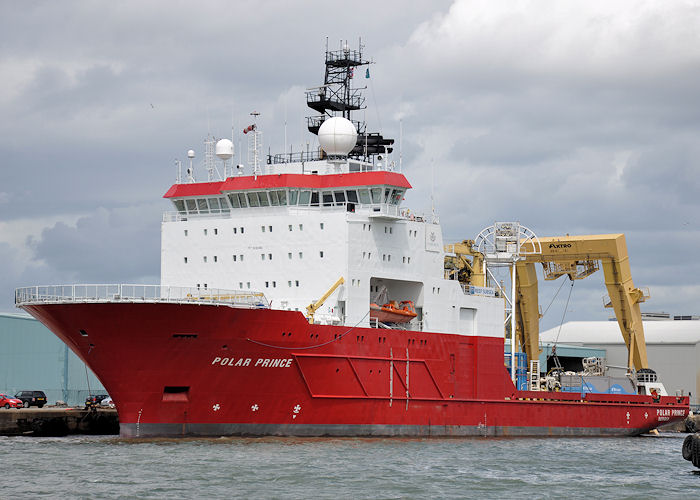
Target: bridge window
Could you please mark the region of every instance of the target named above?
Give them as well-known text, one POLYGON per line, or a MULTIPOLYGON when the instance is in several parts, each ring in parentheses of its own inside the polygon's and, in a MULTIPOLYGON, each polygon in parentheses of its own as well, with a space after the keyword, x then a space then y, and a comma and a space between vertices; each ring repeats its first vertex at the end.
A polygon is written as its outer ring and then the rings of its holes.
POLYGON ((221 209, 220 203, 218 198, 210 198, 209 201, 210 210, 214 212, 219 212, 221 209))
POLYGON ((249 205, 249 206, 254 208, 259 206, 260 205, 258 196, 257 192, 249 192, 251 193, 247 193, 247 197, 249 205))
POLYGON ((238 194, 234 193, 233 194, 229 194, 228 197, 233 208, 240 208, 239 197, 238 199, 238 194))
POLYGON ((208 208, 206 199, 197 199, 197 203, 199 212, 202 213, 206 213, 208 212, 208 208))
POLYGON ((185 202, 187 207, 187 211, 190 213, 196 213, 197 209, 196 208, 196 203, 194 199, 186 199, 185 202))
POLYGON ((345 192, 343 191, 335 191, 334 194, 336 204, 344 204, 346 200, 345 199, 345 192))
POLYGON ((382 203, 382 188, 377 187, 375 188, 371 188, 371 191, 370 189, 372 203, 373 203, 377 204, 382 203))
POLYGON ((329 191, 324 191, 323 194, 323 206, 326 207, 332 207, 333 205, 333 193, 327 192, 329 191))
POLYGON ((174 200, 174 203, 177 211, 181 212, 185 212, 185 205, 183 200, 174 200))
POLYGON ((357 192, 354 190, 347 190, 346 193, 347 197, 347 201, 351 203, 357 203, 358 201, 357 192))
POLYGON ((276 192, 279 200, 279 204, 282 206, 287 205, 286 192, 285 190, 280 190, 276 192))
POLYGON ((302 206, 308 206, 311 198, 311 191, 307 190, 301 190, 299 194, 299 205, 302 206))
POLYGON ((297 203, 299 199, 299 190, 295 189, 290 189, 289 192, 289 205, 297 205, 297 203))
POLYGON ((276 191, 271 191, 269 192, 270 204, 273 206, 279 206, 279 201, 278 196, 276 191))
POLYGON ((359 189, 358 191, 359 195, 360 203, 365 204, 369 204, 370 202, 370 195, 368 190, 366 189, 359 189))
POLYGON ((310 205, 313 206, 319 206, 319 194, 317 191, 313 191, 311 194, 311 201, 310 205))
POLYGON ((262 192, 258 192, 259 201, 261 207, 266 207, 270 205, 268 198, 268 193, 265 191, 260 191, 262 192))

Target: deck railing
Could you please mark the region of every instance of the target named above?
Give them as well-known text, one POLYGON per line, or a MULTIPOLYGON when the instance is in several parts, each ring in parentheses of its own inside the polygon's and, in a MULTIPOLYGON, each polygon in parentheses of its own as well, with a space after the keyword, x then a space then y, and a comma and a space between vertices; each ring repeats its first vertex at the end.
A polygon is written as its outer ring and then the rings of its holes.
POLYGON ((269 303, 264 294, 259 292, 249 292, 210 288, 184 287, 157 285, 127 284, 72 284, 68 285, 58 285, 23 287, 15 290, 15 304, 19 307, 24 305, 41 304, 72 303, 98 303, 115 302, 148 303, 162 302, 173 303, 188 303, 222 305, 247 308, 269 308, 269 303))

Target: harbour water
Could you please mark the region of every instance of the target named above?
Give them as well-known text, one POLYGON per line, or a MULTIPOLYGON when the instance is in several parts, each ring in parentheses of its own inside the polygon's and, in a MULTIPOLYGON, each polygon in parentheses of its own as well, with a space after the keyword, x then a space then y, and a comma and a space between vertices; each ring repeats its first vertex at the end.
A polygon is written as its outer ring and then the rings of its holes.
POLYGON ((167 440, 126 440, 113 437, 72 436, 59 438, 1 437, 0 444, 2 498, 234 498, 539 498, 693 498, 700 489, 700 473, 680 455, 684 434, 663 434, 658 437, 612 438, 494 439, 354 439, 235 438, 167 440))

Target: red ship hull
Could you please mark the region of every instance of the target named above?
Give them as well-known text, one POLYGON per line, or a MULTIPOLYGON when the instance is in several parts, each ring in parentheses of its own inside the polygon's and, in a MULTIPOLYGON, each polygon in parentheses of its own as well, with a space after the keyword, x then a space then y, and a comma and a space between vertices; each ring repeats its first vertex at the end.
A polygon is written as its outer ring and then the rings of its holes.
POLYGON ((309 324, 299 312, 217 306, 152 303, 77 303, 22 306, 63 340, 93 370, 116 403, 123 437, 253 435, 310 436, 427 436, 638 435, 667 422, 684 419, 688 413, 688 397, 662 397, 655 401, 649 396, 516 391, 503 364, 503 340, 496 338, 309 324))

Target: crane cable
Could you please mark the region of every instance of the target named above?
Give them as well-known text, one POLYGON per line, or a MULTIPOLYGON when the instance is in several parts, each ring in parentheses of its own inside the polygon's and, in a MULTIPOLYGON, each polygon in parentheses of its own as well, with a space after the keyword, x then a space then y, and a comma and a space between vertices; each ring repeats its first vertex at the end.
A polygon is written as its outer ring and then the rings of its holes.
POLYGON ((556 360, 556 347, 564 321, 568 307, 568 306, 573 289, 576 280, 571 280, 571 285, 562 317, 558 330, 557 335, 550 351, 550 353, 547 357, 547 361, 554 355, 556 360))
POLYGON ((556 298, 562 287, 565 282, 565 280, 563 280, 560 285, 557 291, 554 295, 552 299, 547 307, 543 313, 542 312, 542 317, 544 317, 556 298))

